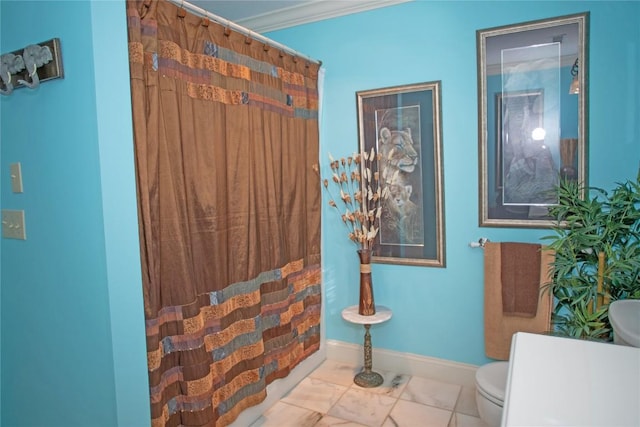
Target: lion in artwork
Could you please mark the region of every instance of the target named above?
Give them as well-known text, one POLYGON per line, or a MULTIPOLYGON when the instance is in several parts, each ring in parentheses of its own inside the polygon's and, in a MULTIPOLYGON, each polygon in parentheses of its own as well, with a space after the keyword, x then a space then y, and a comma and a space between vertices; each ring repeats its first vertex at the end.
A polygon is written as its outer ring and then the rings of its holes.
POLYGON ((382 160, 382 165, 385 169, 390 168, 392 173, 398 170, 404 173, 413 173, 418 162, 418 154, 414 147, 413 139, 411 135, 411 129, 397 130, 391 130, 384 126, 380 131, 379 150, 382 160))
POLYGON ((419 155, 415 148, 410 129, 392 130, 384 126, 379 133, 379 143, 378 148, 381 155, 380 165, 383 184, 388 189, 387 196, 383 200, 383 214, 381 224, 381 242, 395 244, 423 244, 422 232, 423 232, 421 207, 411 200, 413 189, 411 177, 418 165, 419 155))

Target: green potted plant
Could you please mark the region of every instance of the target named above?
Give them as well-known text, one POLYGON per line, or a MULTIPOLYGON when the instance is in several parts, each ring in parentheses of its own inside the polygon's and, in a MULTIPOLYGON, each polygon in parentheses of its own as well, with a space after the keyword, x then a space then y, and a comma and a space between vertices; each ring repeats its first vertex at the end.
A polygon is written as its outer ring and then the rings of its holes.
POLYGON ((552 320, 557 334, 586 339, 611 340, 611 327, 608 317, 608 306, 610 301, 621 299, 640 299, 640 170, 635 180, 618 183, 610 192, 594 187, 585 187, 573 181, 562 181, 558 188, 559 194, 559 204, 550 208, 550 213, 556 220, 553 230, 555 234, 542 238, 549 241, 548 247, 556 251, 551 282, 549 288, 556 300, 552 320))

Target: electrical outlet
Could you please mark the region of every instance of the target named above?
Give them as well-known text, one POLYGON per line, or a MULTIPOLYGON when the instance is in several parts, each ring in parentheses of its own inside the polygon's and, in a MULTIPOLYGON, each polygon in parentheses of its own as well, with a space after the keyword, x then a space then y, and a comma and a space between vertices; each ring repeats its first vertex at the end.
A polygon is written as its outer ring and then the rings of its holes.
POLYGON ((2 234, 4 238, 26 240, 26 234, 25 223, 24 210, 2 210, 2 234))

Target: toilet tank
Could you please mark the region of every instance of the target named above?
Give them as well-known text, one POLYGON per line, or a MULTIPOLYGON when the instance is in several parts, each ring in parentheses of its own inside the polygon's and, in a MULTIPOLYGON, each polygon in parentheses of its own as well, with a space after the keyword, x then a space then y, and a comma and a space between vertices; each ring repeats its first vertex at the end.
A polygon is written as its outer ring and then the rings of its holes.
POLYGON ((640 382, 640 348, 569 338, 556 337, 538 334, 516 333, 513 339, 510 366, 501 427, 544 426, 589 426, 593 427, 640 426, 640 382))

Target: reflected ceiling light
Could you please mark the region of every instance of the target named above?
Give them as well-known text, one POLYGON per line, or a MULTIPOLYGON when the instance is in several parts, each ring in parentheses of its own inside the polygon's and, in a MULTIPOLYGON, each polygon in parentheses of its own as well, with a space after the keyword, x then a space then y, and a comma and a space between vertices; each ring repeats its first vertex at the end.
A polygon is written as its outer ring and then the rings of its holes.
POLYGON ((570 94, 579 94, 580 90, 580 86, 578 78, 578 74, 579 68, 578 63, 578 59, 577 57, 571 69, 571 74, 573 78, 570 86, 569 93, 570 94))
POLYGON ((532 139, 535 141, 539 141, 544 140, 546 135, 546 131, 542 128, 538 127, 532 130, 532 139))

